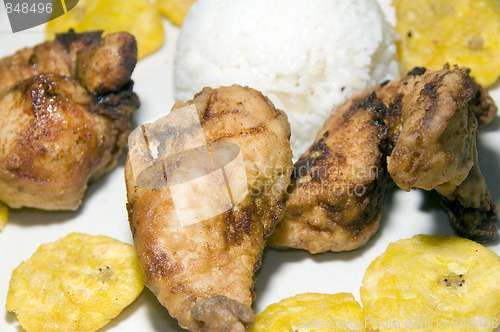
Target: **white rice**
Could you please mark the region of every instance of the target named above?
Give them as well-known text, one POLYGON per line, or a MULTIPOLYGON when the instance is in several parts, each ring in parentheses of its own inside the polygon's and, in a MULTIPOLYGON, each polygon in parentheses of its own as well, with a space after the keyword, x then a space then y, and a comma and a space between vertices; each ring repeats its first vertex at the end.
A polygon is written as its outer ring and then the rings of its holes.
POLYGON ((175 62, 175 77, 176 99, 188 100, 205 86, 217 87, 223 85, 239 84, 249 86, 261 91, 271 99, 276 106, 287 113, 292 127, 292 148, 295 160, 307 149, 330 112, 343 103, 348 97, 380 82, 397 77, 399 73, 396 57, 395 34, 374 0, 197 0, 186 18, 179 34, 175 62))

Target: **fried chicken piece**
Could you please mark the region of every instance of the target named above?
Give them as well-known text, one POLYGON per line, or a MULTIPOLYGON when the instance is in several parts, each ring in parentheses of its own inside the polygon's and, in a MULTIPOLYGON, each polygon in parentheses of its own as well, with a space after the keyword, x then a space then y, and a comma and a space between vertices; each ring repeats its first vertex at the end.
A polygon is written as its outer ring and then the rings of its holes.
MULTIPOLYGON (((489 101, 479 103, 475 100, 480 90, 465 68, 456 68, 452 70, 446 68, 435 72, 428 71, 407 81, 399 87, 398 91, 389 107, 387 121, 391 129, 394 148, 387 160, 388 170, 397 185, 401 188, 408 191, 413 188, 421 188, 427 190, 436 189, 443 197, 443 205, 448 211, 453 228, 460 235, 478 241, 486 241, 496 239, 497 233, 494 221, 498 214, 498 207, 491 202, 491 197, 479 168, 477 159, 476 136, 478 123, 477 114, 487 114, 488 119, 492 113, 489 101)), ((478 98, 484 101, 488 98, 478 98)))
POLYGON ((350 99, 327 119, 322 130, 318 134, 314 143, 295 165, 295 172, 286 202, 285 216, 268 242, 273 246, 283 248, 302 248, 312 253, 351 250, 363 246, 377 231, 381 212, 383 192, 385 185, 385 159, 390 174, 398 186, 406 191, 416 188, 435 190, 443 196, 443 205, 449 213, 451 224, 459 235, 479 241, 493 240, 498 234, 494 222, 498 214, 498 207, 493 203, 477 162, 476 133, 478 124, 487 125, 496 116, 497 108, 487 91, 478 85, 465 68, 445 69, 434 73, 418 67, 406 76, 370 89, 350 99), (378 169, 377 176, 370 175, 365 169, 378 169), (362 195, 357 195, 355 188, 363 188, 362 195))
POLYGON ((30 207, 48 210, 74 210, 79 207, 88 182, 97 178, 114 167, 131 130, 130 119, 132 112, 139 107, 139 99, 132 90, 133 83, 130 78, 137 56, 135 38, 128 33, 115 33, 101 39, 100 33, 77 34, 71 32, 58 36, 57 40, 44 43, 34 47, 24 49, 0 61, 0 199, 13 208, 30 207))
POLYGON ((327 119, 323 127, 316 137, 315 142, 296 163, 288 198, 287 198, 284 218, 277 226, 269 241, 271 246, 305 249, 312 253, 328 251, 344 251, 363 247, 378 229, 381 216, 382 204, 386 180, 384 147, 387 136, 387 132, 382 121, 386 109, 381 100, 376 97, 375 93, 364 93, 353 98, 338 109, 327 119))
MULTIPOLYGON (((146 284, 183 328, 195 331, 247 331, 255 319, 251 307, 255 295, 253 291, 254 275, 260 264, 261 257, 267 238, 283 215, 284 196, 292 171, 292 155, 289 142, 290 130, 286 115, 275 108, 267 98, 255 90, 238 86, 214 88, 205 88, 188 103, 176 102, 171 112, 180 112, 180 120, 188 105, 195 105, 206 141, 211 148, 211 156, 216 156, 215 145, 232 143, 238 145, 244 162, 243 169, 247 180, 243 184, 248 193, 239 204, 228 204, 223 212, 205 220, 193 223, 180 217, 173 193, 176 181, 174 176, 166 175, 169 169, 182 164, 187 154, 176 154, 170 159, 162 159, 159 168, 165 175, 166 186, 146 188, 150 183, 134 171, 136 147, 131 146, 127 160, 125 171, 127 190, 129 220, 140 263, 144 272, 146 284)), ((146 153, 142 158, 145 163, 162 158, 166 144, 157 138, 183 124, 171 123, 141 127, 144 134, 148 133, 146 153)), ((197 211, 207 209, 194 197, 185 196, 181 199, 197 211)), ((225 183, 215 182, 208 195, 216 195, 225 183)), ((182 135, 174 140, 176 144, 190 144, 182 135)), ((194 173, 199 172, 198 165, 191 165, 194 173)), ((201 154, 195 153, 193 161, 201 154)), ((239 178, 240 185, 245 178, 239 178)))

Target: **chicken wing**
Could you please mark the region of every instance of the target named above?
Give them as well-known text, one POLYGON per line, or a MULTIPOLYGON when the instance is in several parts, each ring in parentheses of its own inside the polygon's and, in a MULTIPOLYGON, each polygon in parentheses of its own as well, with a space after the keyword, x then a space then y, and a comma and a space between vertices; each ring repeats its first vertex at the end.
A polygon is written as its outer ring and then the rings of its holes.
POLYGON ((295 165, 295 170, 286 204, 284 219, 279 223, 269 241, 272 246, 283 248, 303 248, 312 253, 349 250, 363 246, 377 230, 381 213, 383 192, 385 185, 385 166, 397 185, 405 190, 416 188, 435 190, 443 196, 443 205, 448 212, 452 226, 459 235, 479 241, 487 241, 496 238, 497 232, 494 222, 498 215, 498 207, 493 203, 477 162, 476 133, 478 124, 487 125, 497 115, 497 108, 486 90, 479 86, 466 69, 458 68, 451 70, 446 66, 443 70, 432 72, 418 67, 405 77, 376 86, 349 100, 328 118, 314 143, 295 165), (365 172, 371 168, 378 172, 365 172), (356 188, 362 188, 360 195, 356 188))
POLYGON ((284 218, 277 226, 269 241, 270 245, 277 247, 288 247, 305 249, 312 253, 351 250, 365 245, 377 230, 380 222, 383 197, 386 182, 385 157, 384 152, 387 136, 387 131, 382 120, 387 107, 372 93, 368 92, 353 98, 334 112, 326 121, 322 129, 317 136, 315 142, 301 158, 297 161, 287 199, 284 218))
MULTIPOLYGON (((275 108, 267 98, 255 90, 238 86, 214 88, 206 88, 187 103, 177 102, 170 113, 180 112, 180 120, 140 127, 148 145, 141 157, 154 170, 155 161, 162 159, 157 169, 160 174, 164 174, 164 186, 144 177, 134 167, 136 150, 134 146, 130 148, 125 170, 127 189, 129 221, 146 284, 183 328, 195 331, 247 331, 254 319, 251 305, 255 295, 253 291, 254 275, 259 266, 266 240, 283 214, 283 203, 285 191, 289 183, 292 170, 292 155, 289 142, 290 130, 286 115, 275 108), (168 170, 183 165, 189 168, 186 172, 191 179, 199 179, 203 161, 197 159, 208 150, 211 159, 216 155, 215 146, 230 143, 238 146, 243 160, 243 173, 237 182, 242 183, 248 192, 240 203, 231 201, 222 212, 199 222, 180 217, 180 205, 195 207, 197 212, 212 208, 215 203, 203 203, 207 197, 185 195, 179 200, 177 186, 179 182, 168 170), (163 159, 164 150, 171 150, 171 146, 157 138, 184 125, 188 117, 187 109, 194 105, 208 148, 190 156, 191 161, 200 161, 194 165, 185 164, 188 153, 173 153, 174 157, 163 159)), ((206 196, 215 196, 226 183, 215 181, 206 196)), ((221 170, 213 160, 209 163, 207 176, 221 170)), ((191 144, 181 135, 174 139, 176 144, 191 144)), ((226 171, 224 178, 234 177, 226 171)), ((188 125, 185 131, 192 132, 188 125)))
POLYGON ((132 113, 139 105, 138 97, 132 90, 133 84, 130 77, 136 62, 137 51, 134 37, 126 33, 115 33, 101 39, 100 33, 77 34, 71 33, 59 35, 55 41, 24 49, 0 61, 0 199, 15 209, 25 206, 49 210, 75 210, 80 206, 88 181, 93 180, 113 168, 131 130, 130 119, 132 113))
POLYGON ((486 241, 496 239, 497 233, 494 221, 498 215, 498 207, 492 203, 489 191, 479 168, 476 145, 476 135, 478 123, 477 117, 484 120, 481 114, 487 114, 487 119, 496 113, 486 97, 477 97, 480 89, 466 69, 456 68, 452 70, 447 68, 435 72, 427 71, 423 74, 412 78, 399 87, 398 91, 389 107, 387 121, 393 132, 392 138, 398 137, 393 143, 394 147, 387 160, 388 170, 397 185, 404 190, 415 188, 430 190, 434 189, 443 196, 443 204, 449 213, 452 226, 459 235, 478 241, 486 241))

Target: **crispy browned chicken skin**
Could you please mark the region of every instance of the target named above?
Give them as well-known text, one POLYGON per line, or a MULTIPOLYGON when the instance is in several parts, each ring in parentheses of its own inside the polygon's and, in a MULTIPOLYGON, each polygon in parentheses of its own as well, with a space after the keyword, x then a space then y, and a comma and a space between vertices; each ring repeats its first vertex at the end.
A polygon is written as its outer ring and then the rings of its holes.
POLYGON ((49 210, 76 210, 80 205, 88 181, 95 179, 114 167, 129 134, 131 113, 139 106, 139 101, 132 89, 131 75, 137 59, 137 49, 134 37, 127 33, 115 33, 102 38, 100 32, 80 34, 70 33, 58 35, 56 40, 18 51, 14 55, 0 60, 0 199, 15 209, 25 206, 49 210))
POLYGON ((434 189, 443 196, 443 205, 449 213, 451 224, 459 235, 478 241, 489 241, 496 238, 497 230, 494 222, 498 215, 498 207, 492 203, 489 191, 479 168, 476 143, 478 121, 488 124, 496 113, 496 108, 491 100, 469 75, 469 70, 462 68, 451 69, 446 68, 435 72, 429 71, 409 79, 399 86, 390 104, 386 121, 390 129, 393 149, 387 160, 389 173, 399 187, 407 191, 413 188, 434 189))
POLYGON ((386 144, 387 132, 382 120, 386 110, 384 104, 373 94, 364 93, 353 98, 338 109, 327 119, 322 129, 318 134, 314 143, 296 163, 291 185, 287 192, 289 196, 286 202, 285 215, 268 242, 273 246, 305 249, 312 253, 351 250, 365 245, 378 229, 381 215, 383 196, 386 182, 385 157, 383 150, 386 144))
POLYGON ((488 241, 496 238, 497 230, 494 222, 498 215, 498 207, 493 204, 477 161, 476 134, 478 124, 487 126, 497 113, 497 108, 485 89, 479 86, 470 75, 466 68, 445 69, 435 72, 419 68, 399 79, 381 85, 364 92, 348 101, 330 116, 316 138, 315 142, 295 165, 294 175, 287 199, 284 219, 280 222, 269 241, 271 245, 282 248, 290 247, 306 249, 312 253, 350 250, 363 246, 377 230, 381 213, 386 157, 388 170, 397 185, 404 190, 415 188, 435 190, 443 196, 443 205, 449 213, 451 224, 459 235, 479 241, 488 241), (375 168, 377 172, 367 172, 375 168))
MULTIPOLYGON (((228 210, 216 216, 194 224, 178 224, 170 185, 158 189, 149 189, 137 185, 134 172, 130 152, 126 163, 125 174, 128 201, 127 206, 131 228, 140 263, 145 275, 146 284, 183 328, 195 331, 247 331, 255 319, 251 307, 255 295, 253 291, 254 274, 259 266, 266 240, 283 214, 283 203, 285 191, 289 183, 292 170, 291 151, 289 142, 290 130, 286 115, 275 108, 267 98, 255 90, 238 86, 232 86, 215 89, 206 88, 192 100, 185 103, 179 102, 174 105, 172 113, 187 105, 195 105, 207 143, 212 147, 221 142, 233 143, 239 146, 244 162, 244 166, 249 194, 236 206, 228 205, 228 210)), ((148 142, 152 143, 151 136, 171 129, 159 126, 149 128, 148 142)), ((144 159, 149 159, 154 152, 148 152, 144 159)), ((165 161, 164 170, 172 166, 165 161)), ((172 164, 182 160, 173 158, 172 164)), ((159 145, 160 156, 164 149, 159 145)), ((214 187, 214 193, 220 188, 214 187)))

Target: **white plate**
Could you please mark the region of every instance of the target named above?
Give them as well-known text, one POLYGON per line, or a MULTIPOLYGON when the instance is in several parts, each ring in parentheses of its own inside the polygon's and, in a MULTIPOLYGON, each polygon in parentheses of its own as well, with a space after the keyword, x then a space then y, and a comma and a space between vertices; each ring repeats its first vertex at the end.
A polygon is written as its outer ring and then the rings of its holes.
MULTIPOLYGON (((296 294, 306 292, 321 292, 325 293, 352 292, 359 301, 359 289, 364 272, 372 260, 385 250, 388 243, 420 233, 449 235, 454 234, 435 194, 421 191, 404 192, 391 185, 385 197, 385 206, 380 230, 365 248, 345 253, 330 253, 311 255, 303 251, 294 250, 282 251, 266 249, 261 267, 257 274, 255 312, 261 312, 267 305, 296 294)), ((11 210, 8 223, 0 235, 0 308, 4 307, 11 271, 24 260, 30 257, 40 244, 53 241, 75 231, 94 235, 101 234, 132 244, 125 206, 126 198, 123 174, 123 157, 120 165, 110 173, 89 186, 82 208, 76 212, 45 212, 32 209, 11 210)), ((172 77, 173 57, 178 29, 165 21, 166 44, 159 52, 140 61, 134 71, 135 90, 141 98, 142 105, 134 117, 134 124, 139 124, 169 111, 174 101, 172 77)), ((140 298, 101 331, 181 331, 176 322, 146 288, 140 298)), ((496 117, 492 125, 480 132, 479 145, 479 154, 483 171, 495 202, 500 205, 500 172, 500 118, 496 117)), ((10 30, 4 8, 0 0, 0 57, 8 55, 23 46, 31 46, 44 40, 42 26, 14 34, 10 30)), ((15 315, 5 311, 0 316, 0 332, 20 331, 15 315)), ((500 241, 486 245, 500 255, 500 241)), ((494 90, 496 100, 500 105, 500 88, 494 90)))

